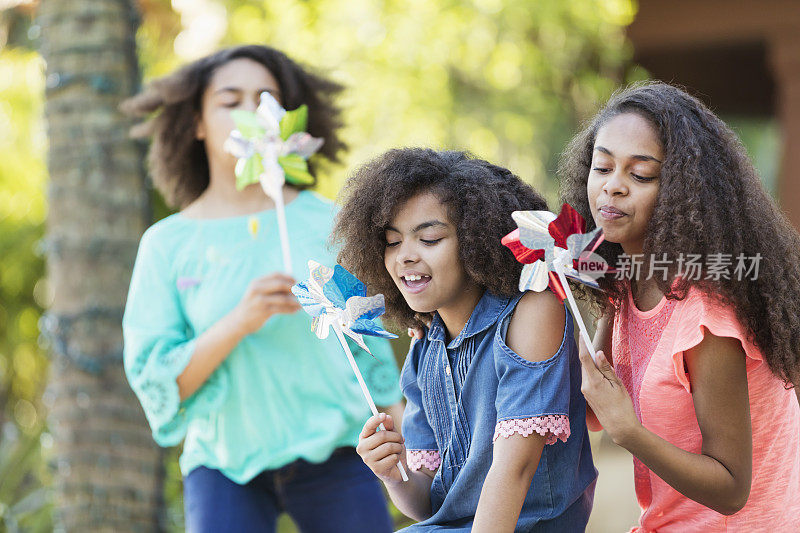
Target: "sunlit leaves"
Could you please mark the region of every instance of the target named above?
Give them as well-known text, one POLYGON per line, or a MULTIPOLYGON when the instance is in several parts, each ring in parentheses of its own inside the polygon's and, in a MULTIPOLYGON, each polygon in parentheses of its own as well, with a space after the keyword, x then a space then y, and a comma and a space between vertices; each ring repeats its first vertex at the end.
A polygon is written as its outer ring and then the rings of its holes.
POLYGON ((319 68, 347 86, 343 101, 347 122, 346 139, 352 148, 345 165, 320 181, 322 193, 334 196, 349 168, 388 148, 407 145, 460 148, 505 165, 553 196, 555 189, 552 178, 555 157, 580 120, 593 111, 624 77, 622 66, 628 56, 623 29, 635 10, 629 0, 538 0, 532 1, 476 0, 471 3, 439 0, 412 2, 397 0, 323 0, 317 1, 281 0, 265 2, 243 1, 227 2, 229 22, 225 44, 264 42, 276 46, 302 62, 319 68))

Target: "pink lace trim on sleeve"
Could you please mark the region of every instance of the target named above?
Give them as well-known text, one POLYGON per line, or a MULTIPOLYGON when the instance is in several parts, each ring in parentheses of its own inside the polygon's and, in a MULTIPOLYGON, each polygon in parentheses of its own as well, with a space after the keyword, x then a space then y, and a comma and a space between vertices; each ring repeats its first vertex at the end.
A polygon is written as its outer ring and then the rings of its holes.
POLYGON ((438 469, 441 463, 441 459, 438 450, 407 450, 407 464, 412 471, 417 471, 423 466, 432 471, 438 469))
POLYGON ((540 435, 545 437, 545 444, 549 445, 557 442, 557 440, 566 441, 570 434, 570 427, 568 415, 547 415, 528 418, 503 420, 498 422, 496 426, 494 435, 493 442, 500 436, 507 438, 516 433, 520 434, 524 437, 531 435, 534 431, 540 435))

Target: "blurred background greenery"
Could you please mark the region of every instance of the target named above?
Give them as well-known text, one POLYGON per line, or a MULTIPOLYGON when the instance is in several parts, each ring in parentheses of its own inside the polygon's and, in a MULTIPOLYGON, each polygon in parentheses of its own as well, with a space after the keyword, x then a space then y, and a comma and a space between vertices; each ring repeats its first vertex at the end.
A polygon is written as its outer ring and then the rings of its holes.
MULTIPOLYGON (((509 168, 543 192, 554 206, 557 190, 553 172, 560 151, 577 128, 620 84, 646 78, 647 72, 635 64, 626 29, 638 12, 634 0, 261 0, 139 0, 141 19, 136 42, 144 82, 222 46, 251 42, 269 44, 343 83, 347 89, 341 100, 347 124, 345 137, 351 148, 344 165, 322 168, 319 192, 334 198, 349 168, 391 147, 417 145, 465 149, 509 168)), ((0 0, 0 167, 0 530, 49 531, 53 526, 47 488, 51 484, 48 450, 53 446, 43 397, 49 360, 39 341, 39 320, 53 293, 46 285, 41 245, 47 210, 46 135, 43 114, 45 80, 44 63, 36 48, 44 28, 36 22, 37 2, 0 0)), ((773 191, 777 172, 779 132, 774 120, 731 117, 773 191)), ((176 450, 166 456, 166 525, 172 530, 182 530, 181 489, 176 450)), ((158 200, 155 219, 168 213, 158 200)), ((281 527, 290 532, 288 520, 281 527)))

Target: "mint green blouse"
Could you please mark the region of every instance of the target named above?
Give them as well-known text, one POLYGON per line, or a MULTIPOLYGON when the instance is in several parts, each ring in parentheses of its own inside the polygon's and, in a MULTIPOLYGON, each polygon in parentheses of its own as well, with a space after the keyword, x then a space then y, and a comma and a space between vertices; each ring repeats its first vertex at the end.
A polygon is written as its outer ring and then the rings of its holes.
MULTIPOLYGON (((218 470, 237 483, 244 484, 264 470, 278 468, 300 458, 316 463, 325 461, 336 447, 357 445, 358 435, 370 412, 336 335, 320 341, 311 330, 311 319, 305 312, 272 316, 260 330, 244 338, 197 392, 180 403, 176 380, 191 358, 196 337, 236 307, 252 279, 283 269, 275 211, 267 210, 256 214, 229 218, 198 220, 174 214, 153 225, 143 235, 135 263, 123 321, 125 373, 141 403, 158 445, 173 446, 185 439, 180 465, 183 476, 201 465, 218 470), (258 232, 252 231, 257 219, 258 232)), ((294 276, 299 281, 308 278, 308 259, 332 266, 336 255, 327 245, 335 211, 332 203, 310 191, 304 191, 286 207, 294 276)), ((373 356, 351 344, 357 363, 377 405, 390 405, 401 400, 398 370, 387 340, 365 337, 373 356)))

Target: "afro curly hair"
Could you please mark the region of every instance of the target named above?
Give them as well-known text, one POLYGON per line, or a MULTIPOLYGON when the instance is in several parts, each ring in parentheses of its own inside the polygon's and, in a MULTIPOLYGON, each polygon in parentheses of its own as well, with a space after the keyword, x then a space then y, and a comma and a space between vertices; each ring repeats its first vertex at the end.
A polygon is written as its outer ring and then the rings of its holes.
POLYGON ((510 296, 517 294, 522 265, 517 262, 510 250, 501 244, 501 238, 517 227, 510 214, 517 210, 546 210, 547 203, 534 189, 508 170, 459 151, 439 151, 421 148, 393 149, 362 166, 349 178, 340 196, 342 207, 337 216, 332 237, 334 243, 341 246, 338 261, 366 283, 373 293, 383 293, 386 299, 386 320, 395 327, 422 327, 431 317, 416 313, 409 307, 384 265, 386 242, 385 230, 401 206, 417 194, 433 193, 446 208, 450 221, 457 229, 460 259, 468 276, 478 285, 497 295, 510 296))

